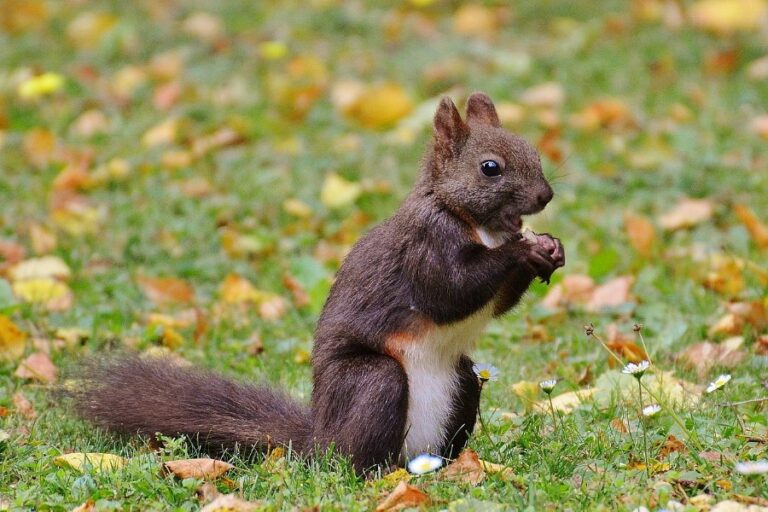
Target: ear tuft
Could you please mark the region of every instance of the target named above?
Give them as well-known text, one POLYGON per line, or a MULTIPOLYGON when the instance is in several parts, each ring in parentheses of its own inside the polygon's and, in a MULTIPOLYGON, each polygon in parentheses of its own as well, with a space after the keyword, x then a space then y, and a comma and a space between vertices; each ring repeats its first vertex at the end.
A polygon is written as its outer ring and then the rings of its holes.
POLYGON ((472 124, 480 124, 489 125, 495 127, 502 127, 494 105, 490 97, 484 93, 480 92, 474 92, 469 98, 467 102, 466 111, 467 123, 472 124))
POLYGON ((468 134, 468 127, 461 118, 458 110, 452 100, 447 96, 442 98, 440 102, 434 118, 434 125, 435 147, 439 150, 446 150, 451 154, 456 155, 458 151, 463 145, 468 134))

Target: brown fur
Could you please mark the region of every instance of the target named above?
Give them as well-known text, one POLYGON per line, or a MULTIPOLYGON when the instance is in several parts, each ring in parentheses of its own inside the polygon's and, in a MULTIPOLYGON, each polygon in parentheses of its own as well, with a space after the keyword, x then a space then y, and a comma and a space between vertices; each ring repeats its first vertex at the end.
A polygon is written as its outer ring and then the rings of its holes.
MULTIPOLYGON (((561 243, 548 235, 539 235, 541 243, 531 243, 513 233, 520 216, 539 212, 552 197, 552 191, 543 176, 537 152, 528 142, 501 129, 492 101, 482 93, 475 93, 468 99, 466 123, 451 100, 444 97, 434 117, 434 141, 423 159, 421 177, 396 214, 361 238, 343 262, 318 322, 312 359, 314 388, 309 409, 267 388, 235 384, 207 372, 179 367, 168 361, 143 360, 135 357, 108 362, 94 370, 76 402, 79 413, 104 428, 118 432, 193 436, 209 447, 289 445, 304 453, 334 445, 350 457, 358 472, 397 460, 407 431, 409 380, 401 361, 402 345, 413 342, 426 329, 464 320, 494 300, 496 316, 504 313, 517 303, 536 276, 545 280, 565 262, 561 243), (475 232, 477 226, 511 233, 505 244, 492 249, 482 245, 475 232), (480 172, 480 163, 488 157, 500 161, 503 175, 491 179, 480 172)), ((480 391, 469 357, 460 354, 454 365, 459 386, 453 396, 444 397, 452 404, 446 445, 434 448, 442 455, 452 457, 463 447, 474 426, 480 391)))

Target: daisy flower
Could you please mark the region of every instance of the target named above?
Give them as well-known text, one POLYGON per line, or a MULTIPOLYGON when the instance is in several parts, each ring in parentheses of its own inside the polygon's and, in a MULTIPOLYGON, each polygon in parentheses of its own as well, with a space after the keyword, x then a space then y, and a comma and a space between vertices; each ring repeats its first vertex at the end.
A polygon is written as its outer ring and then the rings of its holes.
POLYGON ((735 468, 736 471, 742 474, 748 475, 761 474, 768 473, 768 460, 761 460, 759 461, 752 461, 742 462, 736 463, 735 468))
POLYGON ((495 367, 489 364, 480 363, 473 365, 473 370, 477 377, 483 382, 491 381, 496 379, 499 374, 499 370, 495 367))
POLYGON ((551 394, 553 390, 557 383, 557 379, 550 379, 539 382, 539 385, 542 391, 544 391, 547 395, 551 394))
POLYGON ((649 417, 653 416, 662 410, 661 406, 657 404, 653 404, 647 406, 642 409, 642 412, 644 416, 649 417))
POLYGON ((731 379, 731 374, 722 374, 715 379, 715 380, 710 383, 706 389, 706 393, 711 393, 724 387, 731 379))
POLYGON ((442 467, 444 462, 442 458, 428 453, 424 453, 419 455, 407 462, 407 470, 411 473, 417 475, 421 475, 432 472, 442 467))
POLYGON ((649 367, 650 365, 646 359, 636 364, 634 363, 629 363, 622 369, 622 373, 631 375, 638 379, 640 379, 649 367))

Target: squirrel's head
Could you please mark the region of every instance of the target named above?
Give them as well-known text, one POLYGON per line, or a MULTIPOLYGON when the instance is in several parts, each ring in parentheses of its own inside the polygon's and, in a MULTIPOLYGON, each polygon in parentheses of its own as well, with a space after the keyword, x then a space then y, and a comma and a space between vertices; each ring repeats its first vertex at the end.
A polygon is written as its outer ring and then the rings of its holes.
POLYGON ((431 188, 443 204, 456 214, 475 224, 494 231, 518 232, 522 224, 521 217, 540 212, 553 197, 552 189, 543 175, 539 155, 535 148, 525 140, 504 130, 501 126, 494 104, 487 95, 477 92, 468 97, 464 122, 452 100, 445 96, 441 101, 434 118, 434 141, 426 162, 426 170, 430 175, 431 188))

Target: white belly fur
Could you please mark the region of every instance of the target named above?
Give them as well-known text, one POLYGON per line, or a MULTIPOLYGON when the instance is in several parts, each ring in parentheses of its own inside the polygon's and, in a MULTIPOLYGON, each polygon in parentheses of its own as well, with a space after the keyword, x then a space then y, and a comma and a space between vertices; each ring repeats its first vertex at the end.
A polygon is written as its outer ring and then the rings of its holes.
POLYGON ((492 300, 488 305, 470 317, 458 322, 433 328, 422 338, 414 340, 408 344, 403 353, 402 362, 408 377, 409 389, 409 398, 405 441, 400 456, 402 462, 421 453, 429 452, 434 453, 449 441, 448 422, 452 414, 453 398, 458 381, 456 370, 456 364, 460 356, 473 348, 475 340, 493 315, 494 304, 492 300))

